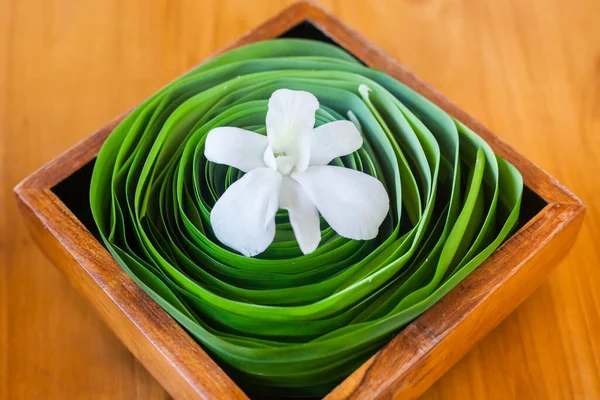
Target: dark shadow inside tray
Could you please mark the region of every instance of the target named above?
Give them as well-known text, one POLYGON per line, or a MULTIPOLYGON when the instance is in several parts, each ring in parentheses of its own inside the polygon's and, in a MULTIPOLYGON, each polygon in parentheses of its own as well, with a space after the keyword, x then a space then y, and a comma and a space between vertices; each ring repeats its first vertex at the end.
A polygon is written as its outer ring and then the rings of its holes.
MULTIPOLYGON (((95 158, 51 189, 57 196, 96 238, 102 243, 99 233, 92 216, 89 199, 90 182, 95 162, 95 158)), ((524 191, 521 208, 521 214, 518 229, 540 212, 547 204, 546 202, 528 187, 524 187, 524 191)), ((340 47, 337 43, 308 21, 304 21, 284 33, 280 37, 313 39, 333 44, 340 47)))

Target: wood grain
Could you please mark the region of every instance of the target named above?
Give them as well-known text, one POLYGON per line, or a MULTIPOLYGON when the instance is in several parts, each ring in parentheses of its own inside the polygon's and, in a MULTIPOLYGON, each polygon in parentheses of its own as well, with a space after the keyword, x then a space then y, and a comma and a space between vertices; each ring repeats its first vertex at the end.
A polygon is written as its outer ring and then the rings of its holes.
MULTIPOLYGON (((507 397, 579 398, 600 396, 599 382, 598 309, 598 251, 594 245, 600 221, 594 205, 598 175, 584 173, 598 168, 599 89, 598 31, 592 17, 599 7, 591 1, 563 10, 560 2, 514 2, 471 2, 445 1, 324 4, 458 103, 578 193, 590 208, 578 246, 543 288, 425 395, 432 398, 507 397)), ((279 9, 282 2, 219 2, 202 2, 142 3, 51 1, 11 2, 0 3, 2 50, 0 121, 3 183, 10 189, 19 179, 121 111, 129 108, 161 85, 279 9)), ((43 259, 17 221, 12 199, 0 196, 2 239, 2 320, 0 338, 3 350, 0 392, 10 398, 161 398, 164 393, 43 259), (107 360, 96 352, 112 354, 107 360)))
MULTIPOLYGON (((341 23, 335 16, 308 2, 299 1, 235 41, 227 48, 278 36, 306 19, 368 65, 382 69, 430 99, 484 137, 496 151, 520 169, 525 183, 548 202, 547 206, 519 230, 490 258, 441 301, 401 331, 391 343, 379 352, 327 396, 330 400, 395 396, 413 399, 434 383, 474 345, 520 304, 570 248, 581 223, 584 206, 552 178, 446 98, 359 34, 341 23)), ((123 117, 119 117, 39 169, 19 184, 15 190, 20 205, 36 241, 124 344, 170 394, 177 398, 244 398, 243 394, 227 376, 168 315, 137 287, 96 240, 51 189, 56 184, 77 194, 82 190, 69 177, 95 157, 105 139, 123 117)), ((70 193, 63 201, 73 204, 79 202, 70 193)), ((524 197, 524 208, 530 208, 530 198, 524 197)))

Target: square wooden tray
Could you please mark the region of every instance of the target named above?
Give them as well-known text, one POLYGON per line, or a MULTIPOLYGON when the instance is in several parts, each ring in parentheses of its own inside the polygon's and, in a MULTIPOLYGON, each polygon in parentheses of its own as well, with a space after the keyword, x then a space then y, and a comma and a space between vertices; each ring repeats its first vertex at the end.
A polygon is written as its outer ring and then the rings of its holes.
MULTIPOLYGON (((416 90, 476 132, 488 142, 495 152, 515 165, 523 175, 525 185, 520 228, 485 262, 440 301, 404 329, 387 345, 367 361, 328 395, 326 399, 414 398, 421 394, 510 313, 536 288, 572 245, 583 219, 585 208, 582 202, 554 179, 367 40, 321 8, 309 2, 302 1, 294 4, 236 41, 221 52, 249 43, 276 37, 302 37, 332 42, 344 48, 366 64, 382 70, 416 90)), ((89 183, 94 162, 102 143, 127 113, 108 124, 25 179, 15 189, 19 205, 37 242, 122 341, 173 397, 180 399, 219 399, 248 398, 242 391, 184 330, 159 306, 129 278, 99 241, 89 206, 89 183)))

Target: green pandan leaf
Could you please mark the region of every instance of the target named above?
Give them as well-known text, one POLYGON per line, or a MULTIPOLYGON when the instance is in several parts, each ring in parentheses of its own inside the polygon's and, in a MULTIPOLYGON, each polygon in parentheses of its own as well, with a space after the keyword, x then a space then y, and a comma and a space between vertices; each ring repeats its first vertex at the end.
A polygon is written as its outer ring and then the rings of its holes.
POLYGON ((223 54, 181 77, 144 102, 117 127, 104 144, 95 165, 90 192, 92 213, 106 246, 127 273, 217 359, 247 392, 286 396, 323 395, 355 369, 403 327, 436 302, 478 266, 508 237, 518 220, 523 184, 518 170, 497 156, 481 138, 414 91, 382 72, 365 67, 340 48, 313 40, 278 39, 245 46, 223 54), (284 88, 311 92, 319 101, 315 127, 339 120, 351 120, 363 136, 363 146, 356 152, 333 160, 331 164, 370 174, 382 182, 390 198, 390 210, 374 240, 356 241, 341 237, 321 218, 321 242, 315 251, 305 256, 298 246, 286 211, 277 211, 275 241, 255 258, 247 258, 221 244, 214 236, 209 218, 212 208, 228 187, 245 175, 239 170, 207 161, 203 153, 207 135, 214 127, 238 127, 264 135, 268 99, 275 90, 284 88))

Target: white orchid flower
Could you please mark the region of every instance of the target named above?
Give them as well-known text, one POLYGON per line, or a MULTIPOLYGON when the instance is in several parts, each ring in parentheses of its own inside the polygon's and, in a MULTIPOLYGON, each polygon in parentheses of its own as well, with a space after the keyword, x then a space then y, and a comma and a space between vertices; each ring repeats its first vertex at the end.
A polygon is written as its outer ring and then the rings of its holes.
POLYGON ((385 189, 380 181, 364 173, 350 169, 327 165, 334 159, 354 152, 362 146, 361 134, 352 122, 343 120, 333 122, 314 128, 316 110, 320 107, 317 98, 309 92, 281 89, 274 92, 269 100, 266 121, 267 136, 235 127, 218 127, 209 132, 205 145, 205 156, 210 161, 240 169, 245 175, 228 187, 212 208, 211 223, 215 235, 224 244, 248 257, 261 253, 273 242, 275 233, 275 215, 279 208, 288 210, 290 222, 301 251, 305 254, 313 252, 318 246, 321 239, 319 213, 340 236, 357 240, 368 240, 376 237, 380 226, 389 211, 389 199, 385 189))

